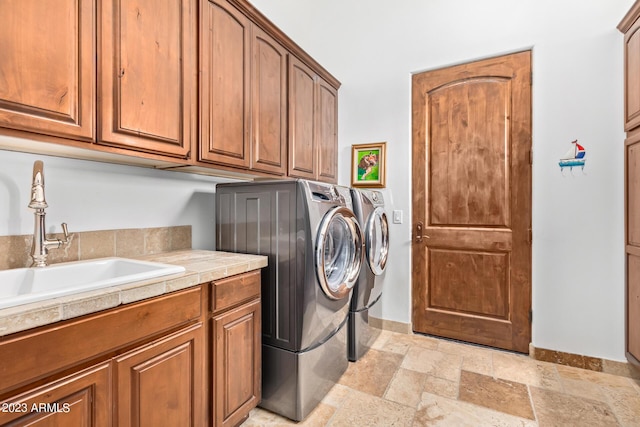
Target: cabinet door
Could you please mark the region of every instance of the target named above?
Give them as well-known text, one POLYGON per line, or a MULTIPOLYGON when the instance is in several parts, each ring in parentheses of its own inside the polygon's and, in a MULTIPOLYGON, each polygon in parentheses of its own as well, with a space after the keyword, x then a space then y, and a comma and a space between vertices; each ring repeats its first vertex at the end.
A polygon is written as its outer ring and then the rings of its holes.
POLYGON ((114 389, 116 394, 114 398, 117 406, 117 426, 185 426, 199 427, 203 425, 205 417, 203 397, 207 395, 203 376, 204 370, 203 327, 200 323, 123 355, 115 359, 114 389))
POLYGON ((250 70, 251 24, 249 20, 225 0, 201 0, 201 92, 200 103, 201 125, 199 160, 249 168, 250 164, 249 131, 250 95, 249 74, 250 70))
POLYGON ((238 424, 258 403, 261 397, 261 377, 260 300, 255 300, 222 315, 213 318, 213 382, 214 426, 233 426, 238 424))
POLYGON ((95 94, 95 25, 94 21, 95 9, 93 0, 5 0, 0 3, 0 126, 46 134, 90 141, 94 138, 95 94))
POLYGON ((624 40, 625 52, 625 130, 628 131, 640 125, 640 77, 640 39, 640 20, 637 20, 625 34, 624 40))
POLYGON ((338 121, 337 112, 337 90, 335 89, 322 79, 318 79, 318 100, 316 117, 318 121, 317 124, 316 141, 318 153, 318 180, 333 183, 337 183, 337 158, 338 154, 337 125, 338 121))
POLYGON ((289 60, 289 154, 288 175, 294 177, 312 179, 316 179, 316 162, 315 125, 316 75, 312 70, 292 55, 289 60))
POLYGON ((252 130, 251 134, 252 152, 252 169, 284 175, 286 170, 287 118, 287 51, 276 41, 258 27, 253 27, 253 64, 251 80, 253 85, 252 108, 252 130))
POLYGON ((110 363, 104 363, 56 381, 49 383, 6 400, 0 402, 0 426, 10 426, 85 427, 107 427, 112 425, 111 418, 111 399, 109 383, 110 379, 110 363))
POLYGON ((195 59, 196 25, 196 0, 168 0, 160 2, 156 0, 101 0, 101 41, 99 54, 100 128, 98 143, 180 158, 189 158, 192 140, 195 136, 196 98, 196 70, 195 59))
POLYGON ((627 308, 626 312, 627 332, 627 358, 636 364, 640 361, 640 133, 637 131, 629 136, 625 142, 625 164, 626 222, 626 236, 625 240, 627 293, 626 298, 627 308))

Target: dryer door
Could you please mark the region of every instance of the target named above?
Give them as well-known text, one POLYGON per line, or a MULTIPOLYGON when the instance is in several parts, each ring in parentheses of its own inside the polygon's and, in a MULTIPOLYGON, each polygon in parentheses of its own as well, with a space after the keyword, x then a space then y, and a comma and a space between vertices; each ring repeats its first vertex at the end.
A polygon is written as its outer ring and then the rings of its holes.
POLYGON ((365 249, 367 261, 372 271, 375 275, 379 275, 383 273, 386 267, 389 247, 389 230, 387 217, 385 212, 381 207, 377 207, 369 216, 365 228, 365 249))
POLYGON ((348 296, 358 277, 361 268, 363 241, 361 230, 352 211, 345 207, 334 207, 326 213, 320 224, 316 241, 315 256, 316 272, 319 283, 325 294, 330 298, 335 300, 342 299, 348 296))

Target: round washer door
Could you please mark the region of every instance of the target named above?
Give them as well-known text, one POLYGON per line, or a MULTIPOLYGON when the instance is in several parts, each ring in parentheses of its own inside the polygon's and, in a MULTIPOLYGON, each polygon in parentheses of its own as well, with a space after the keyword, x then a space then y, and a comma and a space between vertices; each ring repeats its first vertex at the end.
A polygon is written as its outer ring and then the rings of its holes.
POLYGON ((325 294, 330 298, 336 300, 342 299, 348 296, 358 277, 362 262, 362 256, 363 240, 361 230, 352 211, 345 207, 333 207, 322 219, 319 229, 316 242, 316 272, 319 283, 325 294))
POLYGON ((365 226, 365 250, 368 264, 375 275, 379 275, 383 273, 386 267, 389 247, 389 230, 387 217, 385 212, 381 207, 377 207, 370 215, 365 226))

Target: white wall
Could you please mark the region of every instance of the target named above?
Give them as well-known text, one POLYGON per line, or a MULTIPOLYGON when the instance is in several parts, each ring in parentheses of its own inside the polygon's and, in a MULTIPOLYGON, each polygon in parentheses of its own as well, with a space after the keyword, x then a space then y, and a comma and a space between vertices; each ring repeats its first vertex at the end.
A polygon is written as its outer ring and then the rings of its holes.
POLYGON ((410 73, 524 49, 533 48, 533 156, 533 344, 537 347, 624 361, 623 148, 623 63, 622 36, 615 28, 634 0, 431 0, 427 1, 397 0, 391 3, 381 0, 251 0, 253 4, 341 81, 339 104, 340 184, 349 184, 350 144, 388 141, 388 178, 386 194, 390 209, 403 209, 405 224, 392 226, 392 244, 384 294, 377 314, 388 320, 410 323, 410 272, 411 152, 410 73), (556 163, 576 138, 587 150, 586 176, 579 171, 563 176, 556 163))
POLYGON ((213 249, 215 245, 215 179, 209 177, 144 168, 29 154, 0 150, 0 236, 33 233, 34 212, 27 207, 29 203, 33 164, 34 160, 44 160, 45 192, 47 204, 47 233, 60 232, 61 222, 68 222, 69 232, 131 228, 164 227, 182 225, 192 225, 192 247, 199 249, 213 249))

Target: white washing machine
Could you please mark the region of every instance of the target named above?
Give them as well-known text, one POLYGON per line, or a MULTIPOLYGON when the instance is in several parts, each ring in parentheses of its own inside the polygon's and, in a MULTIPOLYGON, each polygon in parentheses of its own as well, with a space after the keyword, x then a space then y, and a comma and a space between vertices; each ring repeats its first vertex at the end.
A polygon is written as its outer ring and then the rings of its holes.
POLYGON ((262 398, 259 406, 297 421, 304 419, 340 378, 348 366, 347 345, 347 322, 353 286, 358 278, 363 258, 363 237, 352 207, 351 194, 349 188, 303 180, 282 180, 245 183, 219 184, 216 188, 216 238, 218 250, 268 255, 268 265, 262 272, 262 398))
POLYGON ((365 257, 358 280, 354 288, 350 308, 348 327, 348 356, 350 361, 356 361, 366 353, 379 334, 380 330, 369 325, 369 310, 380 300, 382 293, 382 279, 386 268, 389 248, 389 229, 387 217, 384 208, 384 198, 382 193, 374 190, 356 189, 351 189, 354 211, 363 231, 365 257))

